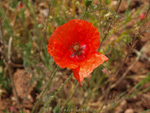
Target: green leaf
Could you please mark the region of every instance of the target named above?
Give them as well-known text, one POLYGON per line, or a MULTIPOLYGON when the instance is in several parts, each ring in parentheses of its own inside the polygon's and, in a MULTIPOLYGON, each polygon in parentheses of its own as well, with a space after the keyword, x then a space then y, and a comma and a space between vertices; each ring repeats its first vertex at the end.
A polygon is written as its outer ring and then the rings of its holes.
POLYGON ((56 113, 60 113, 60 107, 58 103, 57 105, 54 109, 53 112, 56 113))

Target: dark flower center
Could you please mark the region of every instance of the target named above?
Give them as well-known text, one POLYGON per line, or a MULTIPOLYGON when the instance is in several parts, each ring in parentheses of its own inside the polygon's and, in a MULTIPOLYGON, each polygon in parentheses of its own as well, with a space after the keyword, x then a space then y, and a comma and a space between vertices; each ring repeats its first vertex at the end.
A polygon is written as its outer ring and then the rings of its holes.
POLYGON ((78 43, 74 43, 71 47, 71 54, 70 58, 79 60, 83 60, 85 58, 86 50, 86 45, 85 45, 78 43))
POLYGON ((76 43, 71 47, 72 49, 72 56, 77 55, 82 55, 83 51, 83 49, 86 47, 84 46, 79 45, 81 44, 76 43))
POLYGON ((80 49, 79 45, 75 45, 73 48, 75 52, 76 50, 76 52, 80 50, 80 49))

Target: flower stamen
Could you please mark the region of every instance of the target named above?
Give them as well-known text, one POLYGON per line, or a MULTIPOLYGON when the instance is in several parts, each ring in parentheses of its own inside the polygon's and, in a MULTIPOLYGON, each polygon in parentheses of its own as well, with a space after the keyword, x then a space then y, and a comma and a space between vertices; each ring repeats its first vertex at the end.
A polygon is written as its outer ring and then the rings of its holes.
POLYGON ((79 45, 75 45, 73 48, 75 52, 76 50, 76 52, 80 50, 80 49, 79 45))

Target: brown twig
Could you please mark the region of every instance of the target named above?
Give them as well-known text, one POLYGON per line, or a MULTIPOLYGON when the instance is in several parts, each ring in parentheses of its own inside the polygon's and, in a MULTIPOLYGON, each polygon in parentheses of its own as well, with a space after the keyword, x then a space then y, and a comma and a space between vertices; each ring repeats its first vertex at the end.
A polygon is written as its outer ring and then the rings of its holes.
MULTIPOLYGON (((134 47, 136 43, 135 39, 134 42, 130 50, 131 51, 128 51, 127 55, 124 57, 123 62, 119 63, 118 69, 117 70, 113 76, 116 77, 118 74, 121 68, 127 59, 130 54, 133 50, 134 47)), ((100 112, 102 110, 103 106, 107 103, 106 98, 107 100, 107 94, 108 96, 109 92, 112 88, 112 82, 110 82, 107 89, 106 89, 102 98, 105 98, 104 105, 99 109, 101 109, 100 112)), ((133 35, 133 37, 134 37, 134 36, 133 35)))
POLYGON ((11 50, 12 38, 9 39, 8 50, 8 55, 7 53, 7 49, 4 43, 3 29, 2 28, 1 17, 0 20, 0 40, 2 40, 3 50, 4 48, 3 52, 6 63, 6 65, 8 68, 9 75, 11 82, 12 87, 14 91, 14 93, 18 107, 21 112, 21 108, 19 98, 16 90, 15 85, 13 81, 13 79, 11 67, 11 58, 10 60, 11 57, 10 52, 11 54, 11 50))
MULTIPOLYGON (((111 21, 107 30, 107 32, 104 36, 104 37, 101 42, 101 44, 98 49, 99 52, 100 50, 100 49, 104 41, 109 33, 109 32, 111 28, 111 26, 113 22, 111 21)), ((105 96, 109 93, 110 89, 111 83, 110 83, 107 90, 106 91, 104 96, 105 98, 105 100, 103 104, 99 110, 99 113, 100 113, 103 108, 103 107, 106 103, 106 97, 108 96, 105 96)), ((122 1, 123 0, 119 0, 119 1, 115 10, 116 14, 118 10, 122 1)))
POLYGON ((9 9, 9 8, 11 5, 13 1, 14 0, 10 1, 7 9, 5 15, 3 19, 4 20, 0 22, 3 22, 1 23, 3 27, 3 25, 4 23, 8 13, 9 9))
MULTIPOLYGON (((100 50, 100 49, 104 41, 108 35, 112 25, 113 21, 111 21, 108 28, 106 32, 107 32, 104 36, 104 37, 101 42, 101 44, 98 49, 99 52, 100 50)), ((119 0, 119 1, 115 10, 116 14, 118 10, 122 1, 123 0, 119 0)))
MULTIPOLYGON (((0 18, 0 41, 2 41, 2 45, 5 46, 4 44, 3 33, 2 25, 1 20, 1 16, 0 18)), ((5 47, 4 46, 4 48, 5 48, 5 47)))
POLYGON ((150 10, 150 0, 148 0, 149 2, 149 6, 147 11, 145 15, 144 22, 143 20, 139 29, 139 34, 141 31, 141 29, 146 20, 147 17, 150 10))
MULTIPOLYGON (((122 76, 116 83, 111 86, 111 88, 113 88, 117 85, 125 78, 127 74, 133 67, 138 61, 140 58, 142 54, 143 50, 143 47, 145 46, 143 46, 139 53, 138 55, 137 53, 137 58, 136 59, 132 64, 132 66, 131 64, 122 76)), ((149 7, 147 11, 146 15, 144 19, 145 20, 150 10, 150 0, 148 0, 149 2, 149 7)), ((139 31, 141 27, 142 26, 140 26, 139 31)), ((144 22, 144 21, 143 20, 143 22, 144 22)), ((118 72, 117 73, 118 75, 118 72)))
MULTIPOLYGON (((48 20, 50 16, 50 10, 51 2, 50 4, 48 0, 46 0, 49 8, 48 16, 47 16, 45 28, 43 35, 44 36, 41 41, 40 45, 42 45, 40 47, 45 47, 43 45, 44 37, 46 37, 47 33, 48 22, 50 22, 48 20)), ((44 48, 40 48, 42 49, 44 48)))
POLYGON ((123 74, 119 80, 114 84, 110 87, 113 88, 117 85, 125 78, 128 73, 134 66, 139 60, 142 55, 143 51, 143 47, 145 46, 143 46, 140 51, 141 52, 137 52, 137 58, 135 60, 127 69, 123 74))
POLYGON ((9 40, 8 51, 8 56, 7 65, 9 73, 9 75, 11 82, 12 87, 14 91, 14 94, 16 98, 16 101, 20 111, 21 111, 21 108, 19 99, 16 88, 14 83, 13 78, 11 67, 11 59, 10 61, 11 55, 10 56, 11 52, 11 48, 12 40, 11 36, 9 40))
POLYGON ((146 17, 147 17, 150 10, 150 0, 148 0, 149 2, 149 6, 144 19, 144 21, 146 17))

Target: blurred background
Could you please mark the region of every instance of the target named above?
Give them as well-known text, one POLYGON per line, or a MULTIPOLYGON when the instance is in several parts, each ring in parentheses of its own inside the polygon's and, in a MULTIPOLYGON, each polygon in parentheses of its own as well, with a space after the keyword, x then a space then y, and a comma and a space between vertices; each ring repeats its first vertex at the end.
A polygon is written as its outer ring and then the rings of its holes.
MULTIPOLYGON (((101 44, 99 52, 100 52, 107 56, 110 60, 97 67, 89 77, 84 79, 83 83, 79 85, 74 77, 68 82, 53 101, 44 109, 44 113, 101 113, 150 113, 150 27, 150 0, 93 0, 91 5, 88 8, 84 20, 91 22, 99 30, 101 39, 100 38, 101 44)), ((84 0, 8 0, 1 0, 0 3, 0 113, 30 113, 41 92, 52 75, 57 66, 52 57, 48 54, 47 49, 48 39, 56 28, 72 19, 81 19, 86 8, 84 0)), ((35 112, 37 113, 41 108, 58 89, 72 73, 71 69, 65 68, 66 69, 59 68, 52 82, 41 101, 35 112)))

